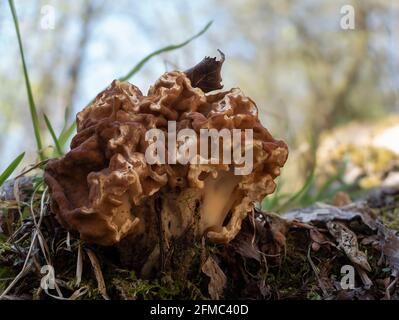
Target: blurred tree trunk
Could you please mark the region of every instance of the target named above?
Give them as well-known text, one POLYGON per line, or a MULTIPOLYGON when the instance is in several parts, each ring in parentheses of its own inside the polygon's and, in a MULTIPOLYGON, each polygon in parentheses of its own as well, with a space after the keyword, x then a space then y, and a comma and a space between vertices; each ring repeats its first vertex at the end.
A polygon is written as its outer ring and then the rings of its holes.
MULTIPOLYGON (((80 10, 81 24, 79 36, 72 49, 66 48, 64 42, 59 40, 66 36, 68 30, 68 26, 71 16, 64 10, 58 10, 60 15, 58 19, 54 30, 58 36, 56 42, 52 44, 52 48, 50 52, 50 58, 43 67, 39 84, 40 89, 37 94, 37 104, 41 111, 49 115, 53 115, 54 122, 58 122, 63 120, 60 110, 66 109, 67 115, 73 104, 79 83, 79 78, 84 62, 84 57, 87 46, 90 40, 90 33, 91 25, 97 9, 93 5, 92 1, 85 1, 82 5, 80 10), (64 77, 60 73, 66 74, 64 77), (66 65, 65 69, 61 68, 66 65)), ((42 56, 43 52, 38 52, 38 56, 42 56)), ((43 120, 42 123, 43 129, 46 130, 43 120)))
POLYGON ((66 108, 71 109, 76 95, 79 79, 79 78, 83 64, 84 57, 86 48, 90 38, 90 29, 91 23, 95 14, 95 9, 92 1, 87 1, 83 9, 82 20, 82 24, 80 36, 68 71, 68 84, 65 93, 64 104, 66 108))
MULTIPOLYGON (((352 50, 346 54, 350 55, 348 65, 345 70, 341 73, 341 80, 335 85, 333 79, 333 69, 335 65, 320 55, 315 56, 314 51, 311 53, 312 47, 305 47, 303 54, 304 60, 310 70, 313 67, 316 59, 329 71, 325 73, 325 78, 321 81, 319 73, 315 78, 312 72, 308 72, 308 80, 313 90, 313 94, 310 100, 310 104, 314 114, 318 114, 316 122, 314 117, 309 117, 306 122, 305 127, 302 134, 298 135, 298 145, 303 141, 309 141, 309 151, 305 152, 301 162, 302 172, 310 172, 315 165, 315 149, 318 145, 321 133, 332 128, 338 124, 341 116, 348 114, 349 99, 352 91, 357 84, 358 77, 366 58, 368 49, 369 33, 366 26, 367 14, 368 9, 365 4, 360 5, 357 1, 355 8, 355 15, 356 27, 355 31, 350 31, 342 30, 342 32, 354 32, 352 50)), ((312 43, 312 41, 302 27, 298 24, 298 29, 303 40, 307 43, 312 43)))

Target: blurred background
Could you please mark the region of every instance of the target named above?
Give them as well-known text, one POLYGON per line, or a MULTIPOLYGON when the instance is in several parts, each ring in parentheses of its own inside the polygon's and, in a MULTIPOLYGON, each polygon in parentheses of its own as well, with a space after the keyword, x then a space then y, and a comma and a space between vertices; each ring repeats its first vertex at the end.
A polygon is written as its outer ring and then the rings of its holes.
MULTIPOLYGON (((103 0, 81 1, 54 0, 38 1, 15 0, 27 65, 46 147, 52 145, 52 140, 43 120, 44 113, 48 116, 57 134, 74 119, 74 115, 114 79, 124 75, 144 56, 166 45, 180 43, 198 32, 212 19, 214 23, 207 32, 183 48, 156 56, 146 64, 142 70, 129 80, 146 92, 151 84, 166 70, 190 68, 205 56, 218 56, 217 49, 221 49, 226 55, 223 74, 225 88, 239 87, 257 103, 262 121, 275 137, 285 140, 290 147, 290 155, 279 188, 291 193, 307 183, 318 183, 320 188, 329 189, 335 180, 339 180, 341 185, 356 185, 367 189, 378 185, 398 183, 399 125, 399 53, 399 0, 365 0, 359 1, 321 0, 249 0, 141 1, 131 0, 107 1, 103 0), (345 29, 342 25, 346 4, 354 7, 354 28, 345 29)), ((16 34, 8 2, 0 0, 0 172, 21 152, 27 152, 21 168, 38 161, 16 34)))

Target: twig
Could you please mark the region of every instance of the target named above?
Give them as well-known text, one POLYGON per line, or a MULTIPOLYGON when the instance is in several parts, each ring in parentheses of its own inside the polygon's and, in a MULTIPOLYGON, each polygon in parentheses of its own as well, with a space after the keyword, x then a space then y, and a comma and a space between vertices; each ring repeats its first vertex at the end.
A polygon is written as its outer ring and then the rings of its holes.
POLYGON ((89 288, 87 286, 83 286, 85 287, 82 287, 73 292, 71 296, 68 298, 52 295, 53 294, 49 293, 47 289, 44 290, 47 295, 55 299, 60 300, 76 300, 80 297, 87 293, 89 288))
POLYGON ((41 161, 38 163, 34 165, 30 168, 24 171, 18 175, 14 178, 15 180, 25 175, 31 171, 41 166, 46 164, 49 160, 50 160, 52 159, 48 159, 41 161))
POLYGON ((93 267, 98 286, 98 288, 102 296, 105 300, 109 300, 110 299, 106 291, 105 281, 104 280, 99 261, 93 251, 87 248, 85 250, 90 260, 93 267))
POLYGON ((386 298, 389 300, 391 300, 390 290, 391 290, 393 286, 397 283, 398 277, 396 277, 388 286, 385 291, 386 298))
POLYGON ((80 241, 79 240, 78 247, 77 261, 76 270, 76 285, 79 286, 81 282, 82 276, 83 267, 82 254, 82 245, 80 241))

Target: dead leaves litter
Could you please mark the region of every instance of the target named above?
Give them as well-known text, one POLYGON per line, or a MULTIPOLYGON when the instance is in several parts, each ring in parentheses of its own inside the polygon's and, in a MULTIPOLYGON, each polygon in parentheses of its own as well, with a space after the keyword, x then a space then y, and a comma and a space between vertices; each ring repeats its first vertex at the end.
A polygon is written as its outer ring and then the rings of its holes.
POLYGON ((217 300, 223 297, 223 292, 226 285, 227 280, 226 276, 212 256, 208 256, 207 260, 206 260, 201 269, 203 273, 207 275, 210 279, 208 286, 208 291, 211 298, 217 300))

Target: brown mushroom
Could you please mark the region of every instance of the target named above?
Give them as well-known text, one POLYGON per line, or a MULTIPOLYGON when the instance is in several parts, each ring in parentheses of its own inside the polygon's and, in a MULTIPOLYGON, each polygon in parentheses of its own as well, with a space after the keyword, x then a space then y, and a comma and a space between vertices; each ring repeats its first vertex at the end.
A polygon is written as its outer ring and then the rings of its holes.
MULTIPOLYGON (((243 220, 253 208, 254 202, 262 200, 264 196, 273 192, 275 188, 274 180, 278 175, 287 158, 288 150, 285 142, 275 140, 259 121, 255 103, 238 89, 214 93, 204 93, 221 87, 218 74, 205 84, 199 80, 198 72, 211 72, 213 68, 207 68, 200 64, 200 69, 190 69, 187 73, 174 71, 163 74, 144 96, 137 87, 127 82, 115 81, 96 97, 95 101, 77 114, 77 133, 71 144, 71 150, 61 158, 52 160, 46 165, 44 178, 50 189, 52 201, 52 209, 60 223, 65 227, 79 232, 82 239, 102 245, 113 245, 125 237, 132 238, 148 256, 158 257, 160 249, 156 239, 161 229, 166 246, 189 228, 193 229, 196 236, 206 235, 213 242, 226 243, 233 239, 239 231, 243 220), (199 137, 201 129, 227 129, 230 133, 234 129, 253 129, 253 144, 246 144, 243 133, 239 144, 249 147, 253 153, 253 170, 247 175, 236 175, 233 170, 241 166, 233 161, 229 164, 217 163, 208 163, 166 164, 149 164, 144 155, 149 145, 144 136, 149 129, 157 128, 167 132, 169 121, 176 121, 177 130, 193 129, 199 137), (191 76, 205 88, 193 87, 191 76), (214 88, 209 87, 214 82, 214 88)), ((219 75, 221 65, 212 58, 202 63, 211 62, 219 75)), ((221 147, 220 152, 226 149, 231 153, 233 146, 228 144, 221 147)))

